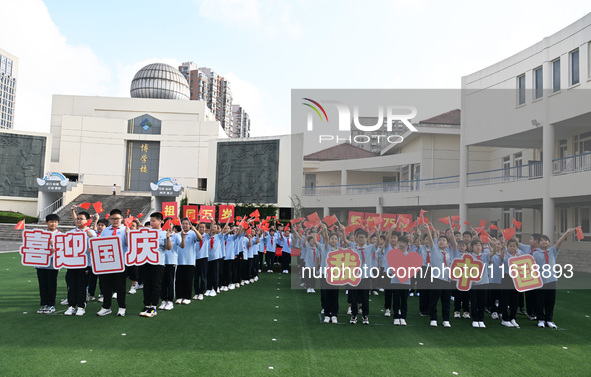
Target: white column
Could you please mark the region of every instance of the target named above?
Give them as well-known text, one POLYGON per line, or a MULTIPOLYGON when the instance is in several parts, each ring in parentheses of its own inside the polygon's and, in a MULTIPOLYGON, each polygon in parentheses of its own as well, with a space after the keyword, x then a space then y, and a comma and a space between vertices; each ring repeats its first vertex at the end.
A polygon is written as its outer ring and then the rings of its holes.
POLYGON ((328 206, 324 206, 323 209, 323 217, 326 217, 330 215, 329 211, 329 207, 328 206))
POLYGON ((555 205, 554 200, 550 196, 550 180, 553 174, 553 162, 555 143, 555 126, 551 124, 543 124, 543 183, 544 187, 543 194, 542 232, 553 240, 554 236, 555 212, 555 205))
POLYGON ((341 195, 345 195, 346 193, 346 187, 345 187, 348 183, 347 184, 348 178, 347 171, 346 169, 342 169, 341 172, 341 195))
MULTIPOLYGON (((465 133, 466 128, 464 111, 461 112, 460 144, 460 153, 459 184, 459 209, 460 223, 462 231, 468 230, 464 222, 468 220, 468 207, 465 201, 465 195, 467 184, 467 176, 469 165, 469 148, 466 144, 465 133)), ((462 103, 464 100, 462 92, 462 103)))

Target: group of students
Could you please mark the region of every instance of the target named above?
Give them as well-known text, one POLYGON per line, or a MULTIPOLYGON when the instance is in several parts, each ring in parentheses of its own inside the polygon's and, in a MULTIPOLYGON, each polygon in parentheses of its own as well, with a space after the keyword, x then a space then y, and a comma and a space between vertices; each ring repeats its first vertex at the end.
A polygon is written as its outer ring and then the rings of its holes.
POLYGON ((438 305, 440 301, 443 327, 450 327, 452 297, 454 304, 453 318, 472 319, 472 327, 485 328, 485 312, 489 310, 492 319, 499 320, 504 327, 520 328, 515 318, 518 313, 525 314, 524 302, 529 320, 538 321, 538 327, 557 328, 553 318, 556 295, 557 270, 555 266, 559 250, 566 237, 575 230, 570 228, 552 245, 548 236, 537 234, 531 236, 528 244, 522 244, 514 236, 510 239, 489 237, 484 243, 474 229, 462 233, 451 229, 440 232, 428 224, 420 225, 410 233, 400 233, 391 229, 382 232, 377 229, 358 228, 348 234, 344 226, 334 226, 331 231, 322 222, 319 226, 303 229, 296 225, 293 234, 296 239, 296 247, 301 248, 300 265, 307 268, 307 273, 302 272, 302 285, 306 287, 308 293, 313 293, 316 285, 321 287, 321 303, 325 323, 337 323, 339 287, 327 284, 327 275, 332 273, 326 269, 330 251, 350 249, 357 253, 361 262, 359 273, 361 280, 357 286, 346 286, 348 296, 350 323, 355 325, 361 312, 363 324, 369 324, 369 297, 371 292, 376 295, 383 290, 385 301, 385 316, 394 318, 393 325, 406 325, 409 296, 417 296, 420 316, 430 317, 430 326, 438 326, 438 305), (513 282, 509 259, 524 254, 531 254, 540 271, 548 272, 540 275, 543 284, 541 288, 521 293, 517 291, 513 282), (450 268, 455 259, 461 259, 464 254, 469 254, 483 264, 480 280, 473 282, 470 291, 460 291, 456 289, 456 282, 450 278, 450 268), (422 259, 422 269, 411 279, 398 278, 395 273, 397 266, 390 266, 386 256, 391 249, 399 249, 405 256, 411 253, 418 253, 422 259), (370 275, 369 271, 380 271, 370 275))
MULTIPOLYGON (((135 294, 138 289, 143 289, 144 305, 139 316, 154 317, 158 310, 172 310, 175 304, 190 304, 192 300, 203 300, 205 296, 213 297, 222 292, 228 291, 258 281, 258 273, 266 267, 267 273, 272 273, 277 253, 282 255, 281 263, 283 274, 289 271, 292 238, 279 222, 265 230, 255 226, 253 219, 246 221, 247 227, 216 223, 212 217, 205 218, 208 222, 192 223, 188 217, 181 220, 180 224, 169 227, 167 231, 161 229, 167 221, 160 212, 151 213, 149 221, 142 225, 136 218, 129 224, 124 224, 122 212, 118 209, 111 210, 107 219, 100 219, 97 215, 93 216, 92 229, 88 223, 92 216, 86 211, 79 211, 75 205, 71 210, 76 226, 71 232, 84 232, 87 236, 86 250, 88 265, 83 268, 68 268, 66 272, 67 298, 61 303, 69 306, 64 315, 85 315, 87 301, 95 299, 97 280, 101 293, 98 300, 103 305, 96 315, 105 316, 112 313, 111 306, 112 299, 116 298, 118 306, 117 316, 126 316, 126 294, 135 294), (159 264, 154 264, 149 260, 141 266, 127 266, 123 272, 94 275, 89 254, 91 237, 119 237, 124 256, 128 249, 128 232, 143 227, 158 231, 158 242, 159 264), (128 293, 126 286, 128 277, 131 281, 131 287, 128 293)), ((37 267, 41 307, 37 312, 46 314, 55 313, 58 270, 53 263, 54 244, 52 240, 51 245, 52 258, 49 267, 37 267)), ((59 216, 55 214, 46 215, 46 225, 53 238, 58 234, 59 216)))

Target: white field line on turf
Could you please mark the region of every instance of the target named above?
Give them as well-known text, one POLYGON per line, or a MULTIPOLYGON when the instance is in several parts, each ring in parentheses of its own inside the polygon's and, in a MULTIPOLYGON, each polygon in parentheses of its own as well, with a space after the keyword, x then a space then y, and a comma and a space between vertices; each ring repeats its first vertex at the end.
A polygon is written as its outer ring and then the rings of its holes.
POLYGON ((20 251, 18 250, 10 250, 8 251, 0 251, 0 254, 7 253, 17 253, 20 251))

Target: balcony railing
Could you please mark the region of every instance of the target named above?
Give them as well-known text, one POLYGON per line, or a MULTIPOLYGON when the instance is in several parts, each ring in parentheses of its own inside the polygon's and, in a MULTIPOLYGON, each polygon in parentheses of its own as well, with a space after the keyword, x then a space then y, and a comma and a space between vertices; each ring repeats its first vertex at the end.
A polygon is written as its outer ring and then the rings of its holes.
POLYGON ((423 191, 438 190, 442 189, 455 188, 459 187, 459 175, 453 176, 429 179, 395 182, 368 184, 340 185, 330 186, 302 187, 302 194, 305 196, 321 196, 344 195, 358 195, 402 192, 423 191))
POLYGON ((591 170, 591 152, 578 155, 561 158, 553 160, 553 175, 557 175, 574 173, 587 171, 591 170))
POLYGON ((469 173, 467 175, 467 185, 472 186, 485 185, 510 182, 524 180, 541 178, 543 174, 543 167, 542 162, 536 162, 530 164, 493 170, 469 173))

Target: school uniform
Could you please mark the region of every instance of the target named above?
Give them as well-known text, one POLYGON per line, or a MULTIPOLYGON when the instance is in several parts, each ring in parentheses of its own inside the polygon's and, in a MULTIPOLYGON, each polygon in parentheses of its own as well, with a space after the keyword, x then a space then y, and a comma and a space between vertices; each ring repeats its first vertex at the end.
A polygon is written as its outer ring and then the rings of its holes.
MULTIPOLYGON (((383 279, 388 277, 388 271, 389 265, 387 261, 387 256, 388 252, 395 248, 390 244, 389 244, 383 249, 384 251, 380 260, 380 266, 382 269, 382 275, 383 279)), ((393 289, 390 284, 386 284, 384 292, 384 310, 392 310, 392 305, 394 297, 394 293, 393 289)))
POLYGON ((177 299, 191 299, 192 295, 192 289, 195 265, 196 255, 195 245, 198 244, 197 235, 194 231, 190 230, 185 236, 185 247, 181 249, 182 236, 176 237, 171 241, 174 249, 176 246, 177 254, 177 267, 175 287, 177 299))
POLYGON ((172 246, 170 250, 165 250, 165 266, 162 278, 162 282, 161 297, 162 301, 168 301, 173 302, 175 294, 174 290, 175 284, 176 269, 178 261, 178 251, 177 247, 182 242, 181 237, 179 233, 171 234, 171 242, 172 246))
MULTIPOLYGON (((509 260, 513 257, 506 251, 503 263, 504 277, 503 275, 501 286, 502 287, 500 304, 501 316, 503 320, 509 322, 516 319, 517 310, 519 302, 518 293, 514 285, 513 280, 510 275, 510 264, 509 260)), ((522 254, 520 250, 517 250, 515 257, 522 254)))
POLYGON ((232 282, 232 270, 234 261, 235 253, 235 249, 236 235, 232 234, 223 236, 225 246, 223 253, 222 265, 221 284, 222 287, 228 287, 232 282))
MULTIPOLYGON (((391 268, 393 269, 388 271, 392 277, 389 282, 393 300, 392 311, 392 315, 394 319, 406 319, 407 315, 408 307, 408 300, 409 288, 411 285, 410 279, 403 283, 400 280, 396 275, 396 266, 390 266, 386 259, 386 271, 391 268)), ((404 252, 405 257, 409 252, 412 252, 408 246, 404 252)))
POLYGON ((157 230, 158 234, 157 242, 158 246, 157 249, 160 255, 158 264, 153 264, 152 262, 148 261, 140 267, 140 270, 143 275, 144 283, 143 296, 144 294, 144 306, 148 308, 156 308, 160 299, 162 286, 161 287, 163 273, 165 268, 165 258, 167 239, 167 232, 162 230, 157 230))
POLYGON ((273 271, 273 267, 275 262, 275 256, 277 244, 277 239, 279 238, 279 234, 275 232, 272 237, 268 231, 266 238, 265 236, 266 257, 267 271, 273 271))
POLYGON ((472 254, 475 260, 480 260, 483 264, 481 272, 481 278, 479 281, 473 282, 470 291, 471 310, 472 310, 471 316, 473 321, 478 322, 483 322, 484 320, 485 310, 489 286, 489 276, 488 272, 489 270, 488 265, 490 261, 489 253, 491 252, 487 249, 483 249, 480 255, 472 254))
POLYGON ((435 268, 439 269, 434 277, 429 294, 429 313, 431 321, 437 321, 437 302, 441 299, 442 309, 442 317, 443 321, 449 321, 450 317, 450 309, 451 287, 449 273, 449 269, 451 266, 451 262, 452 256, 449 248, 442 250, 436 245, 434 245, 428 254, 431 264, 431 273, 433 273, 433 269, 435 268))
POLYGON ((291 260, 291 249, 293 242, 293 237, 290 233, 288 237, 284 235, 281 236, 282 252, 282 270, 285 271, 285 270, 289 271, 289 268, 291 260))
POLYGON ((376 250, 375 245, 371 245, 367 244, 362 246, 351 244, 353 250, 358 254, 361 261, 360 269, 361 276, 361 280, 358 286, 349 288, 349 300, 351 304, 352 314, 353 316, 357 316, 358 312, 359 304, 361 304, 364 317, 368 316, 370 311, 369 302, 370 276, 371 270, 373 267, 377 267, 377 263, 374 264, 372 255, 376 250))
MULTIPOLYGON (((86 241, 87 239, 86 248, 87 266, 80 268, 68 268, 66 274, 66 280, 68 288, 68 305, 71 307, 86 308, 86 289, 88 282, 88 276, 87 269, 91 264, 91 260, 89 250, 89 245, 90 238, 87 233, 86 241)), ((89 228, 81 229, 76 228, 67 233, 77 233, 82 232, 86 234, 89 229, 93 237, 96 236, 96 232, 95 232, 89 228)))
POLYGON ((202 295, 206 292, 208 269, 209 242, 205 242, 205 236, 204 234, 202 240, 195 243, 195 247, 196 257, 194 273, 194 287, 195 295, 202 295))
MULTIPOLYGON (((470 304, 469 291, 461 291, 456 288, 453 289, 454 303, 454 312, 460 312, 460 310, 466 313, 470 313, 470 304)), ((463 259, 463 253, 458 250, 452 253, 454 259, 463 259)), ((453 259, 452 262, 453 265, 453 259)))
POLYGON ((209 233, 204 238, 204 242, 209 244, 208 258, 207 285, 207 289, 210 290, 217 291, 219 287, 219 282, 220 262, 222 257, 223 247, 223 234, 219 233, 212 237, 209 233))
MULTIPOLYGON (((538 309, 536 301, 536 294, 534 289, 529 291, 525 292, 525 304, 528 317, 535 317, 538 309)), ((519 249, 524 254, 528 254, 533 256, 533 253, 540 249, 536 248, 533 248, 529 245, 519 243, 519 249)))
POLYGON ((491 313, 499 313, 500 309, 499 305, 501 300, 501 287, 503 271, 504 258, 502 259, 499 254, 495 254, 491 259, 492 268, 487 268, 489 275, 489 282, 488 299, 487 306, 491 313))
MULTIPOLYGON (((304 262, 304 266, 308 269, 309 273, 302 273, 302 275, 306 288, 315 288, 315 276, 319 276, 316 267, 317 263, 320 259, 324 248, 320 243, 314 246, 307 244, 305 249, 306 249, 305 257, 304 262)), ((302 253, 304 251, 302 248, 302 253)))
MULTIPOLYGON (((115 291, 117 294, 117 303, 119 308, 126 308, 126 283, 127 273, 125 270, 122 272, 102 274, 99 277, 100 285, 103 298, 102 308, 106 309, 110 309, 112 304, 112 296, 115 291)), ((128 250, 127 234, 125 225, 121 225, 118 227, 109 226, 102 231, 99 237, 115 237, 119 238, 124 258, 128 250)))
POLYGON ((320 250, 320 271, 322 272, 321 285, 321 301, 322 307, 326 316, 338 316, 338 308, 339 304, 338 297, 340 291, 338 286, 332 286, 327 283, 326 279, 327 275, 331 273, 327 268, 327 264, 328 254, 332 251, 338 250, 339 247, 334 248, 328 244, 320 250))
POLYGON ((419 249, 419 254, 422 256, 423 260, 421 275, 417 280, 417 284, 419 289, 419 311, 422 316, 426 316, 429 315, 429 311, 430 277, 431 253, 431 248, 423 245, 419 249))
POLYGON ((241 271, 242 266, 243 250, 244 236, 240 234, 237 235, 233 245, 233 258, 231 276, 231 284, 239 284, 241 280, 241 271))
POLYGON ((536 313, 538 321, 553 322, 553 314, 556 298, 556 285, 558 279, 553 267, 556 265, 556 260, 559 250, 554 245, 547 250, 538 249, 533 254, 535 261, 539 268, 540 275, 543 283, 543 287, 535 290, 535 297, 537 308, 537 312, 536 313), (543 267, 547 264, 550 268, 548 272, 544 272, 543 267))
POLYGON ((254 276, 258 276, 258 271, 262 271, 264 263, 265 247, 266 243, 265 237, 266 239, 266 233, 263 233, 263 235, 258 237, 261 239, 258 245, 258 251, 257 268, 256 275, 254 276))
MULTIPOLYGON (((49 258, 49 267, 35 267, 38 279, 40 299, 40 306, 55 307, 57 284, 57 279, 59 270, 55 268, 54 261, 54 255, 52 254, 49 258)), ((52 232, 51 239, 55 249, 55 236, 61 233, 57 229, 52 232)))

